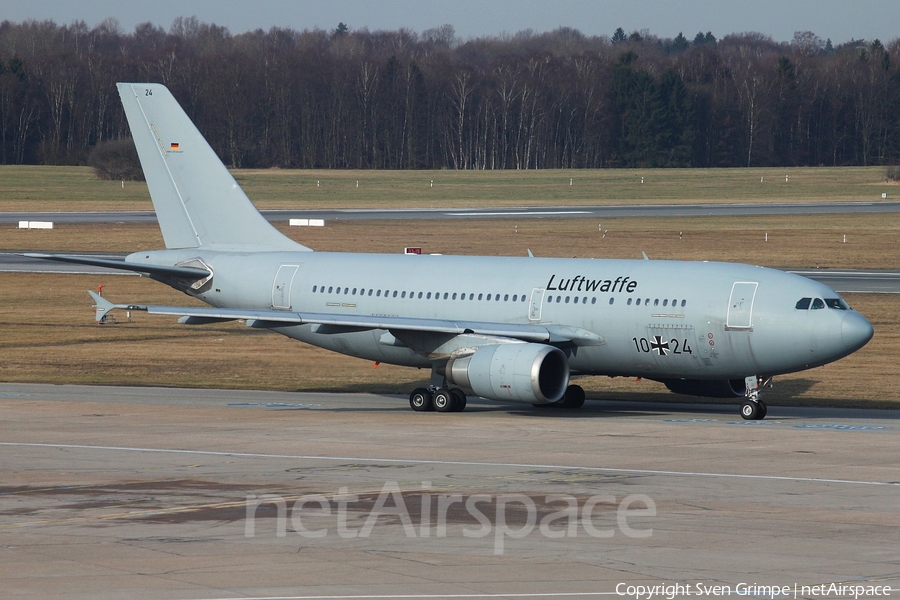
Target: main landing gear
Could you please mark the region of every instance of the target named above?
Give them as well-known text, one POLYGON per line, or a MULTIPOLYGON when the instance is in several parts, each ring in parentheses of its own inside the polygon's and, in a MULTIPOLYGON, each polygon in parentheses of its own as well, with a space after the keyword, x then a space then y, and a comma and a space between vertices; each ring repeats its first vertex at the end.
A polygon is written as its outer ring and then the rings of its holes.
POLYGON ((450 389, 446 388, 432 389, 434 388, 416 388, 410 395, 409 400, 410 406, 414 411, 423 412, 427 411, 450 412, 460 412, 465 409, 467 401, 466 394, 461 390, 457 388, 450 389))
POLYGON ((765 418, 767 413, 767 407, 760 397, 760 388, 770 384, 771 378, 764 382, 762 378, 753 376, 745 378, 746 389, 745 393, 746 399, 742 402, 740 410, 741 415, 744 420, 761 420, 765 418))

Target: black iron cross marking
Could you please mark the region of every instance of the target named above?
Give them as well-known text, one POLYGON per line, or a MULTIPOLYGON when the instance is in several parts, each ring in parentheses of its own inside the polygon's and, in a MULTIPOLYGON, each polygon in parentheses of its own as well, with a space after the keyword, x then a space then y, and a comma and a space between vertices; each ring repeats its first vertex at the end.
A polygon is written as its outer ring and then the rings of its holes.
POLYGON ((663 342, 661 337, 658 335, 654 337, 654 341, 651 342, 651 351, 656 350, 659 356, 666 356, 670 348, 669 347, 669 341, 663 342))

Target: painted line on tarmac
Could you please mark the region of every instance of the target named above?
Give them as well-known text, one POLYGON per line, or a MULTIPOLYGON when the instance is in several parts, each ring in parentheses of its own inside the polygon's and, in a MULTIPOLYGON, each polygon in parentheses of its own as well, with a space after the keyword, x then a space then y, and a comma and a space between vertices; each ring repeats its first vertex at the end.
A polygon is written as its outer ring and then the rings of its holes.
MULTIPOLYGON (((378 595, 314 595, 292 596, 270 596, 250 597, 240 596, 244 600, 371 600, 398 599, 402 600, 451 598, 466 599, 493 598, 552 598, 587 597, 623 595, 616 592, 548 592, 546 593, 490 593, 480 594, 476 593, 466 594, 400 594, 378 595)), ((204 599, 202 600, 234 600, 234 597, 204 599)))
POLYGON ((464 461, 454 461, 333 456, 299 455, 194 450, 70 444, 6 442, 0 442, 0 446, 13 447, 31 447, 65 449, 170 454, 178 454, 246 458, 261 458, 380 463, 430 465, 519 468, 561 470, 578 470, 588 472, 624 473, 628 474, 758 480, 802 483, 822 483, 852 485, 883 486, 900 486, 900 481, 872 481, 748 474, 701 472, 686 472, 661 470, 541 464, 464 461))
POLYGON ((842 423, 800 424, 796 424, 788 423, 776 420, 742 421, 722 421, 717 419, 699 418, 675 418, 671 419, 664 419, 663 422, 670 423, 687 423, 691 424, 702 423, 722 424, 731 426, 754 427, 780 427, 798 429, 820 429, 840 431, 886 431, 894 429, 892 426, 869 425, 854 425, 842 423))
POLYGON ((241 408, 246 407, 283 408, 317 408, 322 407, 322 404, 314 403, 293 403, 271 402, 235 402, 225 405, 229 407, 237 407, 241 408))
POLYGON ((449 212, 445 214, 449 216, 461 217, 496 216, 542 216, 547 215, 551 216, 562 215, 589 214, 593 214, 589 211, 549 211, 533 210, 535 211, 501 212, 449 212))
MULTIPOLYGON (((240 596, 244 600, 371 600, 398 599, 402 600, 451 598, 466 599, 493 598, 552 598, 585 597, 624 595, 616 592, 548 592, 546 593, 490 593, 480 594, 476 593, 468 594, 401 594, 379 595, 315 595, 293 596, 270 596, 250 597, 240 596)), ((234 597, 203 599, 204 600, 235 600, 234 597)))

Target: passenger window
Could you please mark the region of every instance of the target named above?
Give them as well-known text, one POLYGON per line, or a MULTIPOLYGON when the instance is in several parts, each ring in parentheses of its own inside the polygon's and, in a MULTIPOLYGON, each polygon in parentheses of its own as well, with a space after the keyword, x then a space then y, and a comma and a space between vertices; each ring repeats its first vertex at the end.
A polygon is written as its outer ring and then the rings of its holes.
POLYGON ((597 299, 598 298, 594 297, 591 302, 592 304, 596 304, 597 300, 597 299))
POLYGON ((641 299, 639 298, 637 299, 636 300, 636 305, 639 306, 641 305, 641 299))
POLYGON ((314 294, 317 290, 317 286, 313 286, 312 291, 314 294))
POLYGON ((817 298, 813 300, 811 308, 814 310, 820 309, 824 309, 825 308, 825 304, 823 300, 819 298, 817 298))
POLYGON ((683 299, 681 302, 681 307, 685 307, 686 305, 686 300, 683 299))
POLYGON ((663 302, 663 307, 668 306, 668 299, 664 299, 663 302))
POLYGON ((401 298, 406 298, 406 291, 403 291, 401 295, 401 298))
POLYGON ((453 293, 452 296, 452 300, 456 300, 457 298, 457 293, 453 293))
POLYGON ((808 310, 810 306, 812 299, 810 298, 802 298, 795 304, 795 309, 800 310, 808 310))
POLYGON ((515 293, 512 298, 512 301, 515 302, 517 301, 517 296, 515 293))
POLYGON ((609 302, 610 305, 613 305, 614 303, 614 297, 610 297, 609 302))
MULTIPOLYGON (((448 299, 448 293, 445 292, 443 295, 443 299, 446 300, 448 299)), ((455 300, 456 295, 454 292, 453 297, 455 300)))
POLYGON ((655 299, 654 302, 654 306, 658 306, 659 304, 659 299, 655 299))
POLYGON ((578 296, 574 297, 573 302, 574 304, 578 304, 579 300, 578 296))
POLYGON ((570 299, 570 296, 566 296, 565 301, 565 303, 569 303, 570 299))
POLYGON ((507 294, 505 295, 504 296, 504 302, 508 301, 509 299, 509 295, 507 294))
POLYGON ((393 291, 392 297, 396 298, 398 294, 398 291, 393 291))
POLYGON ((627 301, 627 305, 632 305, 632 300, 630 297, 627 301))

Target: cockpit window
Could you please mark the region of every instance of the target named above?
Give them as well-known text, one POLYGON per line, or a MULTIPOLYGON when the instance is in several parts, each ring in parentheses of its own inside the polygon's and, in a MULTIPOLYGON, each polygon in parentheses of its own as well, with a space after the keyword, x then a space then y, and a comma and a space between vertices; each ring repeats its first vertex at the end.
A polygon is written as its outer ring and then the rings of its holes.
POLYGON ((810 306, 812 299, 807 297, 808 298, 803 298, 798 301, 795 307, 798 310, 808 310, 810 306))
POLYGON ((823 300, 819 298, 815 298, 812 303, 811 308, 814 310, 819 309, 823 309, 825 308, 825 304, 823 300))
POLYGON ((849 310, 849 306, 847 305, 845 301, 839 298, 826 298, 825 302, 828 308, 834 309, 845 310, 849 310))

